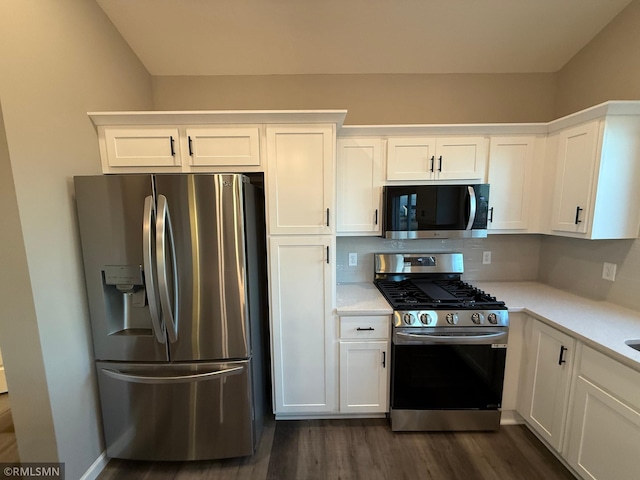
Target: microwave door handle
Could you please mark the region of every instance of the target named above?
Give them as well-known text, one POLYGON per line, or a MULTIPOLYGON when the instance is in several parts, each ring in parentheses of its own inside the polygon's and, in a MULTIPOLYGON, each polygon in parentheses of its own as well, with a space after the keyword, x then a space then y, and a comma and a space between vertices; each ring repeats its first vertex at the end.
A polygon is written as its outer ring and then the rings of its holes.
POLYGON ((152 195, 145 198, 143 221, 143 268, 145 284, 152 327, 153 331, 158 342, 162 343, 166 343, 165 331, 162 323, 160 319, 160 309, 158 304, 157 291, 155 276, 153 269, 153 245, 152 228, 155 218, 155 209, 152 195))
POLYGON ((477 205, 476 194, 473 186, 468 186, 469 200, 470 204, 470 208, 469 219, 467 225, 466 230, 471 230, 475 221, 476 214, 477 210, 477 205))

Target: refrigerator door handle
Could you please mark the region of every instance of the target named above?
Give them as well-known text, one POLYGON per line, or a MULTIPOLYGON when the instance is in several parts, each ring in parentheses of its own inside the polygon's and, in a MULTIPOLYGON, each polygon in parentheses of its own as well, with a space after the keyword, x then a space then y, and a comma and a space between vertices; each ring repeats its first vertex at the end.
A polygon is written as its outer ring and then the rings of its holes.
POLYGON ((152 326, 153 331, 158 342, 162 343, 166 343, 166 338, 164 329, 160 319, 160 309, 157 296, 157 288, 152 266, 153 262, 152 228, 155 218, 155 209, 152 195, 145 198, 143 218, 143 258, 144 278, 152 326))
POLYGON ((244 366, 238 366, 226 369, 210 371, 202 373, 184 375, 166 376, 147 375, 128 373, 113 369, 101 369, 106 375, 117 380, 133 383, 158 384, 167 384, 184 383, 219 379, 234 375, 238 375, 242 373, 244 366))
POLYGON ((158 277, 160 301, 168 335, 169 341, 173 343, 177 342, 179 314, 179 293, 177 263, 172 225, 169 212, 167 200, 164 195, 158 195, 158 211, 156 223, 156 257, 158 277), (166 256, 167 236, 167 230, 172 264, 173 282, 174 293, 173 306, 170 297, 167 274, 167 260, 166 256))

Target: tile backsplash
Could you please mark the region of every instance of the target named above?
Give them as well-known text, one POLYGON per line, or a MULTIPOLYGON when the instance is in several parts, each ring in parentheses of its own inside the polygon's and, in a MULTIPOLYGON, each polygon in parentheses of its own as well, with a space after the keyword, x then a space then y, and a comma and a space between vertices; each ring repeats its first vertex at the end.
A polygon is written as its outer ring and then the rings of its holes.
POLYGON ((417 240, 389 240, 379 237, 338 237, 336 253, 337 263, 337 283, 370 282, 373 278, 373 258, 375 253, 420 253, 461 252, 464 256, 465 272, 462 279, 469 280, 500 281, 535 281, 538 277, 538 268, 541 239, 540 235, 492 235, 483 239, 439 239, 417 240), (356 253, 358 258, 358 266, 348 266, 348 253, 356 253), (483 252, 491 251, 491 264, 482 264, 483 252))

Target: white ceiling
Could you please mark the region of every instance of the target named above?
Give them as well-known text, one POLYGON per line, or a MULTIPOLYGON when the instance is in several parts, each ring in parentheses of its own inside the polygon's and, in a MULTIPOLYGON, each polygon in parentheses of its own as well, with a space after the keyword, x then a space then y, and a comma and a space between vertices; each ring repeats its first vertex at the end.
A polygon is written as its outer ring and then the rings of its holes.
POLYGON ((229 75, 383 73, 513 73, 557 71, 621 11, 632 0, 96 0, 152 75, 229 75))

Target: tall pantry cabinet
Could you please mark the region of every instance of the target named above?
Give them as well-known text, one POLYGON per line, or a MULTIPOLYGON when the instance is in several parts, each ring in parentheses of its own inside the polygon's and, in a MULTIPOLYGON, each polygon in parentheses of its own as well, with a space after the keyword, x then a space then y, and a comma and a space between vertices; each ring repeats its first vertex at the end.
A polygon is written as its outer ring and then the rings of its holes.
POLYGON ((270 304, 274 402, 274 410, 277 417, 337 412, 337 345, 333 310, 335 302, 335 158, 336 124, 312 125, 267 125, 266 130, 267 166, 266 173, 269 259, 270 277, 270 304))

